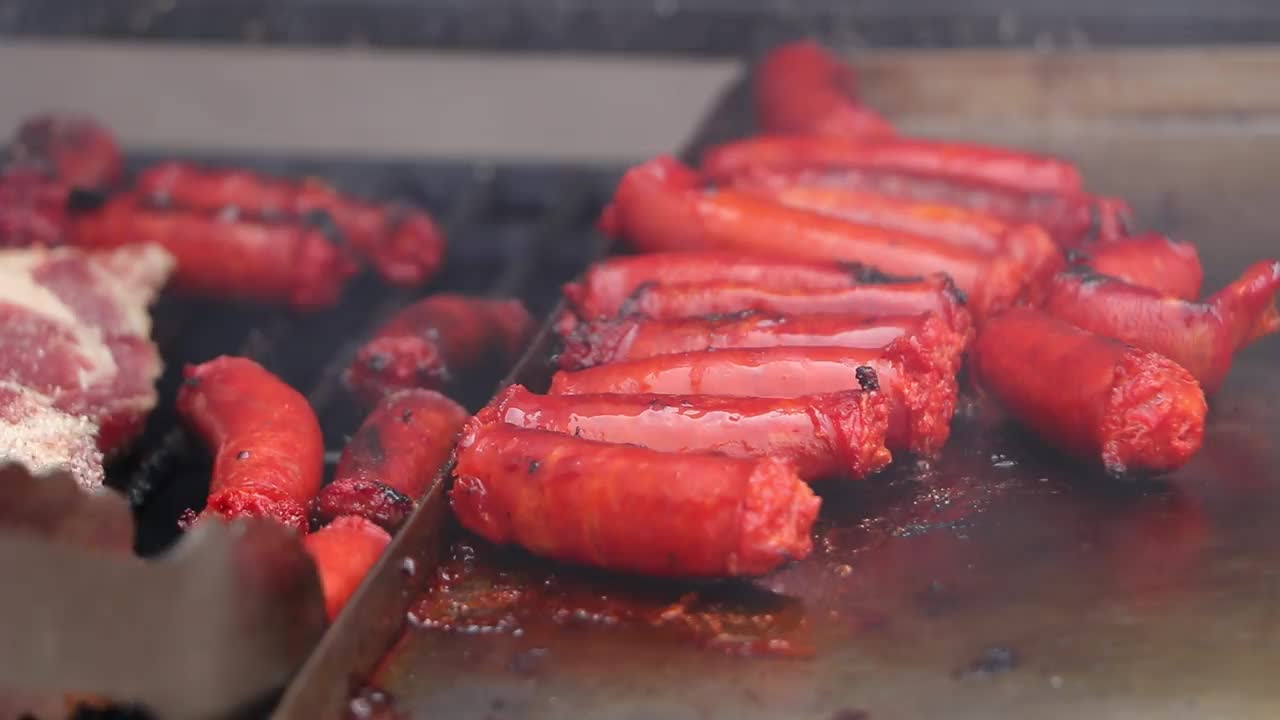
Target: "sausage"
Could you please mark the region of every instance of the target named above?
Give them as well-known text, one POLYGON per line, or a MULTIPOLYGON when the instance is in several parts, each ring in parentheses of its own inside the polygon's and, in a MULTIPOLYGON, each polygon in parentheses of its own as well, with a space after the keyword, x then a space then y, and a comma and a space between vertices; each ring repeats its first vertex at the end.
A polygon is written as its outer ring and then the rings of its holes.
POLYGON ((519 385, 508 386, 480 415, 495 422, 504 422, 518 427, 563 433, 588 440, 635 445, 668 452, 720 452, 734 457, 782 459, 793 465, 800 478, 810 480, 845 475, 858 480, 884 467, 893 458, 884 444, 890 409, 888 401, 877 391, 865 389, 877 386, 874 371, 865 367, 860 377, 864 389, 794 398, 759 398, 701 395, 610 394, 538 396, 519 385))
POLYGON ((640 251, 726 250, 803 260, 858 262, 894 275, 906 276, 945 271, 970 298, 972 310, 978 315, 1010 305, 1022 295, 1029 281, 1024 267, 1014 258, 989 256, 935 240, 841 220, 818 213, 791 208, 730 189, 703 191, 692 172, 671 158, 663 157, 632 169, 625 174, 613 201, 615 229, 640 251))
POLYGON ((0 169, 0 248, 10 247, 21 248, 35 246, 56 246, 65 244, 70 190, 64 182, 50 178, 45 172, 29 166, 15 165, 0 169))
POLYGON ((783 158, 776 158, 782 165, 723 169, 724 174, 710 178, 721 184, 750 188, 756 191, 794 186, 828 188, 873 193, 921 203, 954 205, 994 216, 1012 225, 1033 224, 1043 227, 1062 248, 1075 248, 1094 240, 1108 241, 1127 236, 1133 223, 1133 210, 1121 199, 1097 196, 1084 192, 1060 193, 1037 193, 951 179, 848 167, 830 168, 794 167, 783 158))
POLYGON ((223 356, 202 364, 187 366, 177 400, 178 411, 186 422, 215 452, 208 502, 203 514, 230 519, 243 516, 271 518, 304 534, 308 529, 306 509, 320 488, 323 472, 323 438, 316 416, 304 397, 251 359, 223 356))
POLYGON ((786 463, 772 459, 739 459, 715 453, 668 453, 634 446, 601 443, 560 434, 472 420, 459 445, 451 503, 461 525, 497 544, 519 543, 535 555, 617 571, 665 577, 720 577, 761 575, 812 552, 811 533, 821 502, 786 463))
POLYGON ((443 263, 445 244, 443 233, 427 213, 406 207, 378 205, 347 196, 321 180, 311 178, 298 182, 262 175, 245 170, 229 169, 216 170, 180 162, 166 162, 148 168, 137 179, 136 190, 157 204, 209 211, 235 211, 247 217, 265 220, 298 222, 320 214, 327 215, 356 254, 369 261, 383 278, 397 286, 416 287, 435 276, 443 263))
POLYGON ((367 417, 347 444, 338 462, 333 481, 321 491, 312 508, 313 522, 323 524, 343 515, 359 515, 393 533, 402 525, 450 455, 459 432, 469 415, 465 409, 445 396, 431 390, 409 389, 395 392, 383 399, 367 417))
POLYGON ((942 348, 953 357, 956 370, 969 338, 968 323, 959 331, 935 312, 913 315, 866 316, 838 314, 774 315, 748 311, 729 315, 665 320, 630 318, 580 324, 565 340, 565 345, 558 357, 560 368, 569 370, 676 353, 744 348, 790 347, 838 347, 868 349, 882 348, 902 337, 918 337, 926 346, 942 348))
POLYGON ((367 343, 359 349, 344 377, 347 387, 371 405, 392 391, 417 387, 435 389, 446 387, 474 366, 500 364, 504 370, 517 358, 534 329, 533 319, 519 301, 442 294, 426 298, 403 309, 379 329, 367 343))
POLYGON ((955 205, 914 201, 865 191, 820 184, 801 184, 785 185, 759 181, 750 175, 734 181, 733 187, 765 197, 789 206, 824 213, 858 223, 941 240, 953 245, 989 254, 1007 254, 1022 262, 1034 279, 1033 286, 1040 287, 1066 264, 1064 255, 1045 230, 1034 224, 1011 224, 989 214, 955 205))
POLYGON ((613 393, 647 393, 673 395, 696 394, 761 397, 792 397, 859 389, 858 369, 867 365, 875 371, 879 386, 893 406, 886 441, 891 450, 905 449, 928 456, 941 448, 949 435, 949 423, 954 412, 958 389, 950 358, 941 349, 925 347, 917 338, 903 338, 882 349, 816 348, 792 348, 742 349, 683 353, 599 366, 577 371, 558 371, 553 377, 549 394, 571 395, 613 393))
POLYGON ((358 271, 358 264, 319 229, 301 225, 254 222, 236 218, 233 214, 159 210, 146 206, 137 195, 123 194, 114 197, 96 212, 75 217, 70 226, 71 243, 86 249, 112 248, 134 243, 155 243, 168 251, 178 260, 173 283, 183 292, 220 298, 287 304, 302 311, 330 307, 338 301, 348 280, 358 271))
POLYGON ((1139 349, 1074 326, 1037 309, 1014 309, 989 320, 979 332, 971 359, 979 382, 1010 414, 1049 444, 1084 461, 1099 462, 1111 473, 1171 471, 1186 463, 1201 447, 1207 406, 1202 388, 1187 370, 1160 354, 1139 349))
POLYGON ((66 186, 87 190, 104 190, 119 183, 123 173, 122 153, 113 135, 106 129, 88 117, 65 114, 42 114, 27 119, 19 127, 9 147, 8 160, 10 164, 35 168, 66 186))
POLYGON ((914 282, 866 284, 841 290, 811 291, 776 291, 748 285, 714 283, 695 285, 665 285, 651 286, 638 291, 622 309, 622 317, 638 316, 663 320, 738 313, 748 311, 782 315, 805 314, 827 314, 877 316, 912 314, 931 312, 939 315, 957 332, 966 333, 972 321, 947 276, 935 275, 914 282))
POLYGON ((892 138, 859 139, 812 135, 754 136, 710 148, 703 157, 702 169, 710 178, 723 179, 754 168, 792 169, 845 168, 899 173, 964 182, 1031 193, 1078 193, 1084 188, 1081 174, 1073 164, 1058 158, 1000 147, 922 139, 892 138))
POLYGON ((1280 330, 1280 314, 1275 301, 1280 290, 1280 261, 1265 260, 1254 264, 1235 281, 1204 302, 1192 302, 1164 296, 1157 292, 1084 270, 1061 273, 1053 281, 1045 307, 1046 311, 1074 325, 1166 356, 1183 366, 1198 379, 1205 392, 1212 394, 1221 386, 1231 366, 1234 354, 1259 338, 1280 330))
POLYGON ((640 287, 655 284, 679 284, 709 282, 731 282, 777 289, 825 290, 851 287, 860 283, 867 275, 867 270, 853 264, 790 261, 773 258, 760 258, 725 252, 671 252, 609 258, 591 266, 579 281, 564 286, 564 294, 581 318, 604 318, 616 316, 623 305, 640 287))
POLYGON ((760 125, 766 131, 784 133, 810 133, 848 137, 874 137, 895 135, 894 127, 876 112, 856 102, 856 76, 853 69, 813 42, 802 41, 783 45, 771 51, 756 69, 754 86, 756 114, 760 125))
POLYGON ((386 530, 361 516, 344 516, 336 519, 329 525, 304 538, 303 545, 315 564, 323 591, 328 618, 332 622, 337 616, 390 543, 391 537, 386 530))
POLYGON ((1163 235, 1149 233, 1112 242, 1094 243, 1081 250, 1077 260, 1100 274, 1110 276, 1140 287, 1151 289, 1165 296, 1188 300, 1199 299, 1203 281, 1203 270, 1196 247, 1191 243, 1175 241, 1163 235))

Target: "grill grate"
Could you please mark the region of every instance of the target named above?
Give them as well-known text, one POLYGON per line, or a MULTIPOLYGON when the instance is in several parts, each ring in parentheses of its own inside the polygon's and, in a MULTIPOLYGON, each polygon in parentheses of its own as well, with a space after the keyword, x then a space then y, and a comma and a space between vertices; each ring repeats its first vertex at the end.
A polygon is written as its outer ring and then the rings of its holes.
MULTIPOLYGON (((416 164, 299 159, 193 158, 213 164, 233 164, 279 175, 321 175, 344 190, 369 197, 397 198, 432 210, 450 237, 445 271, 429 286, 411 292, 384 287, 373 277, 360 277, 350 287, 339 307, 306 316, 272 308, 232 307, 211 301, 164 296, 155 308, 156 338, 166 362, 158 406, 134 452, 111 469, 109 481, 127 492, 139 521, 137 551, 149 555, 164 549, 178 537, 177 519, 183 510, 203 505, 210 468, 207 452, 178 425, 174 403, 183 365, 233 353, 253 357, 308 396, 325 432, 327 461, 335 462, 348 436, 358 425, 363 413, 341 388, 341 374, 362 341, 382 322, 406 305, 429 294, 444 291, 521 298, 538 317, 555 303, 560 285, 581 270, 596 251, 591 225, 615 184, 620 169, 559 165, 416 164)), ((473 409, 486 402, 504 368, 493 368, 458 388, 454 398, 473 409)))

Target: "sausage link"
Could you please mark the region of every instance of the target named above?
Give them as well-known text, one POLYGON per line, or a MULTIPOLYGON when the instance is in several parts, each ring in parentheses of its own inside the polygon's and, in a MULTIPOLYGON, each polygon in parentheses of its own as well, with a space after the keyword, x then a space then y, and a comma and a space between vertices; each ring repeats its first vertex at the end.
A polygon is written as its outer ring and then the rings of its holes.
POLYGON ((104 190, 118 183, 122 177, 123 167, 122 153, 115 138, 107 129, 88 117, 59 114, 42 114, 27 119, 19 127, 9 147, 8 162, 13 165, 37 169, 70 188, 89 190, 104 190))
POLYGON ((36 246, 57 246, 66 243, 68 216, 67 209, 70 190, 66 183, 51 178, 44 172, 28 166, 15 165, 0 169, 0 248, 10 247, 21 248, 36 246))
POLYGON ((348 280, 358 271, 358 265, 320 230, 299 225, 262 223, 240 220, 231 215, 184 211, 164 211, 145 206, 136 195, 124 194, 114 197, 96 212, 75 217, 71 225, 72 244, 88 249, 112 248, 135 243, 152 243, 163 247, 177 259, 174 285, 185 292, 213 297, 287 304, 303 311, 331 306, 338 301, 348 280))
POLYGON ((503 370, 517 358, 534 329, 533 319, 519 301, 442 294, 429 297, 403 309, 377 331, 371 340, 361 347, 345 375, 346 386, 371 405, 395 390, 414 388, 438 389, 453 383, 461 373, 477 365, 501 364, 503 370))
POLYGON ((696 394, 765 397, 793 397, 828 393, 860 388, 858 369, 867 365, 875 371, 879 386, 892 405, 887 441, 890 450, 906 449, 921 454, 933 454, 945 444, 956 403, 958 388, 949 356, 937 348, 926 347, 916 338, 903 338, 881 349, 815 348, 773 348, 692 352, 599 366, 574 372, 558 371, 553 378, 549 394, 647 393, 673 395, 696 394))
POLYGON ((537 555, 619 571, 667 577, 717 577, 762 575, 790 560, 805 558, 812 550, 811 533, 821 502, 786 463, 771 459, 739 459, 713 453, 666 453, 636 446, 599 443, 560 434, 473 420, 464 432, 459 448, 451 499, 454 512, 464 526, 496 544, 517 543, 537 555))
POLYGON ((838 314, 771 315, 749 311, 730 315, 663 320, 633 318, 580 324, 565 340, 565 347, 559 355, 560 368, 569 370, 676 353, 746 348, 791 347, 838 347, 868 349, 882 348, 902 337, 918 337, 926 346, 944 348, 952 357, 957 370, 970 335, 967 322, 960 331, 937 313, 872 317, 838 314))
POLYGON ((378 205, 344 195, 325 182, 312 178, 298 182, 266 176, 244 170, 215 170, 180 162, 166 162, 151 167, 138 177, 136 186, 139 193, 163 204, 205 211, 234 211, 248 217, 266 220, 298 222, 322 212, 329 217, 357 254, 369 261, 382 277, 396 285, 414 287, 421 285, 435 275, 443 263, 445 244, 443 233, 426 212, 404 207, 378 205))
POLYGON ((731 282, 778 289, 819 290, 848 288, 858 284, 868 274, 865 269, 852 264, 789 261, 772 258, 760 258, 725 252, 675 252, 616 257, 593 264, 584 274, 582 280, 565 286, 564 293, 580 317, 591 319, 616 316, 623 305, 640 287, 655 284, 679 284, 713 282, 731 282))
POLYGON ((1006 254, 1020 261, 1034 281, 1032 286, 1039 288, 1065 266, 1065 256, 1045 230, 1034 224, 1010 224, 992 215, 955 205, 912 201, 887 195, 828 185, 784 185, 758 181, 749 176, 735 181, 732 186, 792 207, 820 212, 853 222, 940 240, 956 246, 988 254, 1006 254))
POLYGON ((815 43, 803 41, 783 45, 771 51, 756 69, 754 86, 756 113, 760 125, 765 131, 784 133, 812 133, 845 137, 869 137, 890 136, 896 134, 893 126, 873 110, 859 104, 855 97, 857 81, 855 71, 815 43))
POLYGON ((1073 164, 1058 158, 1000 147, 932 140, 899 138, 856 139, 814 135, 757 136, 712 147, 703 157, 702 168, 711 178, 722 179, 756 168, 786 169, 843 168, 890 172, 971 183, 1031 193, 1077 193, 1083 190, 1081 175, 1073 164))
POLYGON ((358 515, 393 533, 403 524, 440 469, 447 461, 468 414, 459 404, 436 392, 423 389, 409 389, 396 392, 384 398, 367 417, 348 443, 339 460, 333 481, 321 491, 312 508, 313 521, 321 525, 343 515, 358 515))
POLYGON ((1209 394, 1216 392, 1228 373, 1235 353, 1259 338, 1280 330, 1280 314, 1275 301, 1280 290, 1280 261, 1266 260, 1254 264, 1235 281, 1204 302, 1192 302, 1169 297, 1116 279, 1085 272, 1059 273, 1051 286, 1044 310, 1079 327, 1168 357, 1186 368, 1209 394))
POLYGON ((1009 257, 991 257, 931 239, 854 223, 817 213, 791 208, 730 189, 705 191, 698 188, 692 173, 671 158, 660 158, 627 171, 613 201, 613 227, 635 247, 643 251, 725 250, 802 260, 858 262, 894 275, 907 276, 938 272, 946 272, 969 297, 974 313, 980 315, 1012 304, 1025 292, 1030 279, 1019 261, 1009 257))
POLYGON ((996 217, 1012 225, 1034 224, 1043 228, 1062 248, 1075 248, 1094 240, 1108 241, 1129 235, 1134 213, 1122 199, 1095 196, 1085 192, 1057 193, 1037 193, 945 178, 927 177, 896 172, 845 167, 833 168, 795 167, 787 163, 780 167, 764 166, 727 170, 724 175, 711 177, 718 183, 774 192, 792 186, 836 189, 879 194, 913 202, 959 206, 996 217))
MULTIPOLYGON (((884 444, 890 409, 887 401, 878 391, 858 390, 793 398, 755 398, 701 395, 609 394, 538 396, 518 385, 512 385, 479 414, 485 418, 523 428, 552 431, 594 441, 631 444, 667 452, 719 452, 735 457, 780 459, 792 464, 801 479, 810 480, 844 475, 858 480, 884 467, 893 458, 884 444)), ((876 377, 869 367, 862 374, 864 387, 875 387, 876 377)))
POLYGON ((179 413, 216 453, 205 514, 231 519, 243 516, 270 518, 305 533, 308 528, 306 509, 319 490, 323 473, 323 438, 315 414, 304 397, 251 359, 223 356, 205 363, 184 368, 185 380, 176 399, 179 413))
POLYGON ((329 525, 303 539, 304 547, 314 562, 320 579, 325 601, 326 611, 330 621, 334 620, 390 543, 391 538, 387 531, 366 519, 358 516, 344 516, 336 519, 329 525))
POLYGON ((1149 233, 1112 242, 1090 244, 1082 251, 1080 261, 1098 273, 1116 278, 1137 286, 1153 290, 1165 296, 1188 300, 1199 299, 1203 281, 1203 269, 1196 247, 1190 243, 1175 241, 1163 235, 1149 233))
POLYGON ((1168 472, 1186 463, 1201 448, 1207 407, 1203 391, 1188 371, 1167 358, 1076 327, 1039 310, 1015 309, 989 320, 977 335, 972 360, 980 384, 1016 418, 1052 446, 1086 461, 1099 462, 1110 472, 1168 472))

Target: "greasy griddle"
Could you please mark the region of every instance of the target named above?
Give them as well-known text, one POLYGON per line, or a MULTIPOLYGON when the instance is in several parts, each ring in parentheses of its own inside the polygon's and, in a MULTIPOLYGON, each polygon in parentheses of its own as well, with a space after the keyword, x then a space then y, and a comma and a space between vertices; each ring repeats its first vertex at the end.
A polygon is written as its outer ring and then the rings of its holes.
MULTIPOLYGON (((1270 718, 1279 716, 1280 594, 1280 449, 1280 341, 1272 337, 1244 354, 1213 404, 1204 450, 1189 466, 1159 481, 1116 481, 1051 453, 1019 431, 966 385, 952 440, 941 459, 930 465, 904 461, 866 482, 822 485, 823 506, 814 556, 756 582, 688 585, 615 576, 543 562, 516 550, 495 550, 452 527, 439 485, 314 655, 279 708, 282 717, 334 716, 357 694, 356 711, 385 702, 405 716, 473 718, 949 718, 1270 718), (405 626, 411 595, 426 584, 438 587, 427 608, 430 628, 405 626), (441 582, 435 562, 461 576, 441 582)), ((1145 226, 1197 241, 1206 266, 1206 287, 1215 289, 1258 256, 1280 254, 1274 228, 1274 189, 1280 177, 1280 129, 1273 94, 1258 92, 1280 72, 1280 51, 1187 51, 1049 55, 1015 52, 893 54, 860 59, 867 94, 907 131, 1020 145, 1058 152, 1080 163, 1093 188, 1130 199, 1145 226)), ((729 94, 694 142, 694 150, 750 131, 748 94, 744 83, 729 94)), ((550 338, 548 328, 512 377, 539 391, 547 386, 550 338)))

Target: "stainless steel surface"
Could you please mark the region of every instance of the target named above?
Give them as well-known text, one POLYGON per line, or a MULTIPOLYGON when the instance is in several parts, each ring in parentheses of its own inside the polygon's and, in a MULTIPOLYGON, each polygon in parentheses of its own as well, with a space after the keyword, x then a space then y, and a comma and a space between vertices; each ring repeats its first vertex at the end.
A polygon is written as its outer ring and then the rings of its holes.
POLYGON ((32 703, 61 695, 96 696, 144 704, 165 718, 222 718, 262 700, 284 683, 324 632, 325 618, 319 580, 296 535, 267 522, 202 523, 161 560, 148 562, 131 555, 132 523, 126 502, 110 492, 88 497, 64 474, 38 479, 12 467, 0 471, 6 495, 0 514, 0 577, 4 578, 0 610, 0 713, 7 713, 22 698, 19 710, 33 711, 32 703))
MULTIPOLYGON (((347 658, 347 677, 385 689, 398 709, 415 717, 788 718, 893 720, 911 718, 1272 718, 1280 716, 1280 689, 1271 676, 1280 659, 1280 546, 1273 537, 1280 518, 1280 373, 1280 338, 1270 338, 1244 353, 1213 405, 1204 450, 1189 466, 1158 482, 1120 482, 1071 464, 1022 435, 969 390, 946 454, 930 468, 907 463, 864 483, 822 486, 825 501, 815 555, 755 584, 688 586, 614 577, 551 565, 518 553, 456 547, 448 572, 462 572, 462 582, 436 574, 437 593, 423 613, 448 618, 449 629, 409 629, 377 669, 361 655, 347 658), (813 652, 809 658, 779 658, 736 640, 709 644, 752 655, 742 658, 706 646, 666 619, 669 611, 701 603, 739 634, 777 637, 813 652)), ((905 130, 1026 145, 1059 152, 1080 163, 1093 187, 1131 199, 1146 226, 1199 242, 1211 288, 1226 281, 1256 257, 1278 254, 1272 197, 1280 172, 1280 140, 1270 96, 1256 95, 1257 108, 1214 109, 1221 90, 1280 73, 1280 51, 1253 51, 1247 64, 1230 55, 1113 53, 1083 62, 1076 56, 1011 53, 987 57, 942 53, 867 59, 876 68, 902 68, 867 73, 869 97, 898 97, 888 108, 905 130), (1185 78, 1184 102, 1171 110, 1165 90, 1200 61, 1210 65, 1185 78), (949 90, 933 77, 947 77, 972 96, 949 90), (913 104, 910 88, 934 88, 913 104), (1126 90, 1123 95, 1098 90, 1098 82, 1126 90)), ((716 140, 746 131, 746 97, 739 91, 712 123, 716 140)), ((348 615, 347 635, 383 619, 348 615)), ((532 358, 523 380, 542 373, 542 358, 532 358)), ((301 682, 290 693, 314 696, 321 688, 301 682)))

